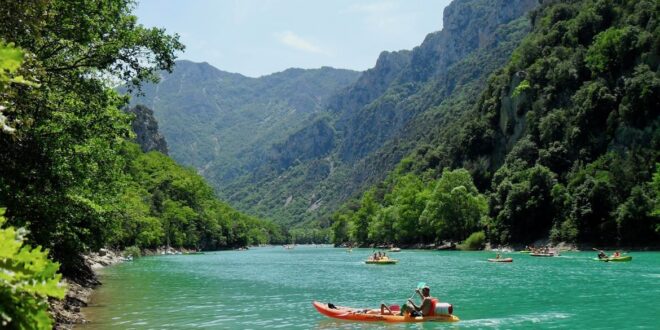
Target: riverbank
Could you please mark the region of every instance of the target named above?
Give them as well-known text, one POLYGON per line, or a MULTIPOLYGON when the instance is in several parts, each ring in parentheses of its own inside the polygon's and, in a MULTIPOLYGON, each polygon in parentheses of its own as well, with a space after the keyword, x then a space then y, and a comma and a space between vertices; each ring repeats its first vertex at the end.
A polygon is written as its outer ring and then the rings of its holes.
POLYGON ((102 268, 122 262, 123 260, 121 253, 105 249, 101 249, 100 251, 83 256, 86 267, 90 270, 91 278, 87 278, 82 281, 74 281, 70 279, 62 279, 68 288, 64 300, 54 299, 49 300, 50 307, 49 310, 55 321, 54 329, 61 330, 66 330, 71 329, 77 324, 81 324, 86 322, 85 318, 80 309, 87 306, 91 295, 95 288, 102 284, 97 277, 96 271, 102 268))
MULTIPOLYGON (((647 251, 651 252, 656 251, 660 251, 660 246, 602 246, 584 243, 579 244, 562 242, 556 243, 551 243, 549 239, 535 241, 534 243, 528 246, 547 247, 554 250, 566 252, 567 251, 578 252, 583 251, 588 252, 594 249, 609 251, 626 251, 633 252, 638 251, 640 252, 647 251)), ((339 245, 335 244, 334 248, 360 248, 383 249, 388 249, 395 247, 406 250, 459 250, 460 242, 446 242, 438 244, 428 244, 420 243, 395 245, 355 244, 344 243, 339 245)), ((494 245, 486 242, 483 251, 503 252, 512 252, 525 250, 526 245, 521 244, 505 245, 494 245)))

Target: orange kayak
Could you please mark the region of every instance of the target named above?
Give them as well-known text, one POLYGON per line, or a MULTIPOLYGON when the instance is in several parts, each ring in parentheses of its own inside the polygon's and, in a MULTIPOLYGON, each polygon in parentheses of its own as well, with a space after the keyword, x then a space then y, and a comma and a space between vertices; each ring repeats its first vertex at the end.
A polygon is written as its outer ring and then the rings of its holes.
POLYGON ((316 301, 312 303, 318 312, 328 317, 343 320, 363 322, 391 322, 395 323, 404 322, 455 322, 460 321, 458 317, 452 314, 428 316, 420 316, 416 317, 408 316, 403 316, 395 314, 381 313, 380 309, 362 309, 331 305, 335 308, 329 308, 330 304, 326 304, 316 301))

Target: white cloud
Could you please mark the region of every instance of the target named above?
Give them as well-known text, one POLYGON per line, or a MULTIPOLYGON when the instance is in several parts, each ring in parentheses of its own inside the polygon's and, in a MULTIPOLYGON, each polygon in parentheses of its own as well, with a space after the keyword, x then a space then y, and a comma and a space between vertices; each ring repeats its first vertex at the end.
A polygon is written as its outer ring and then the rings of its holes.
POLYGON ((358 16, 363 22, 367 29, 378 35, 389 38, 402 38, 411 34, 414 26, 418 20, 417 14, 400 5, 400 2, 390 1, 379 1, 377 2, 364 2, 350 5, 344 12, 358 16))
POLYGON ((381 14, 387 12, 391 12, 396 9, 396 5, 391 2, 377 2, 375 3, 369 3, 353 4, 349 6, 348 11, 349 12, 359 13, 363 13, 372 15, 381 14))
POLYGON ((284 31, 284 32, 276 34, 276 36, 280 42, 292 48, 303 51, 311 53, 316 53, 323 54, 325 53, 319 46, 315 45, 311 42, 306 40, 301 37, 290 31, 284 31))

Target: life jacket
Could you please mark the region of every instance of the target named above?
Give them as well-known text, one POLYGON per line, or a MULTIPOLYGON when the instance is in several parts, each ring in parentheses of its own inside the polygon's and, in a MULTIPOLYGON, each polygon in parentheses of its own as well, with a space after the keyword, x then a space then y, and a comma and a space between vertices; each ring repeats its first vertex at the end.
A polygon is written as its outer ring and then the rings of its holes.
POLYGON ((434 316, 435 314, 435 310, 438 302, 439 302, 437 298, 432 298, 431 303, 431 313, 430 311, 429 315, 424 315, 427 316, 434 316))

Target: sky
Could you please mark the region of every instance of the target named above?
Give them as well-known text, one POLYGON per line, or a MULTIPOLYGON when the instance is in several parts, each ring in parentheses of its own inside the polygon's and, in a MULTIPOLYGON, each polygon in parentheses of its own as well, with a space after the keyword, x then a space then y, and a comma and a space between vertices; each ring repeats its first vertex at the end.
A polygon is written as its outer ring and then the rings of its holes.
POLYGON ((452 0, 223 0, 138 0, 138 6, 134 12, 139 22, 147 27, 165 28, 169 34, 178 33, 186 49, 178 58, 199 62, 207 62, 222 70, 254 77, 265 75, 291 68, 316 68, 327 66, 363 71, 374 66, 379 54, 384 50, 391 51, 412 48, 420 44, 428 33, 441 30, 443 10, 452 0))

